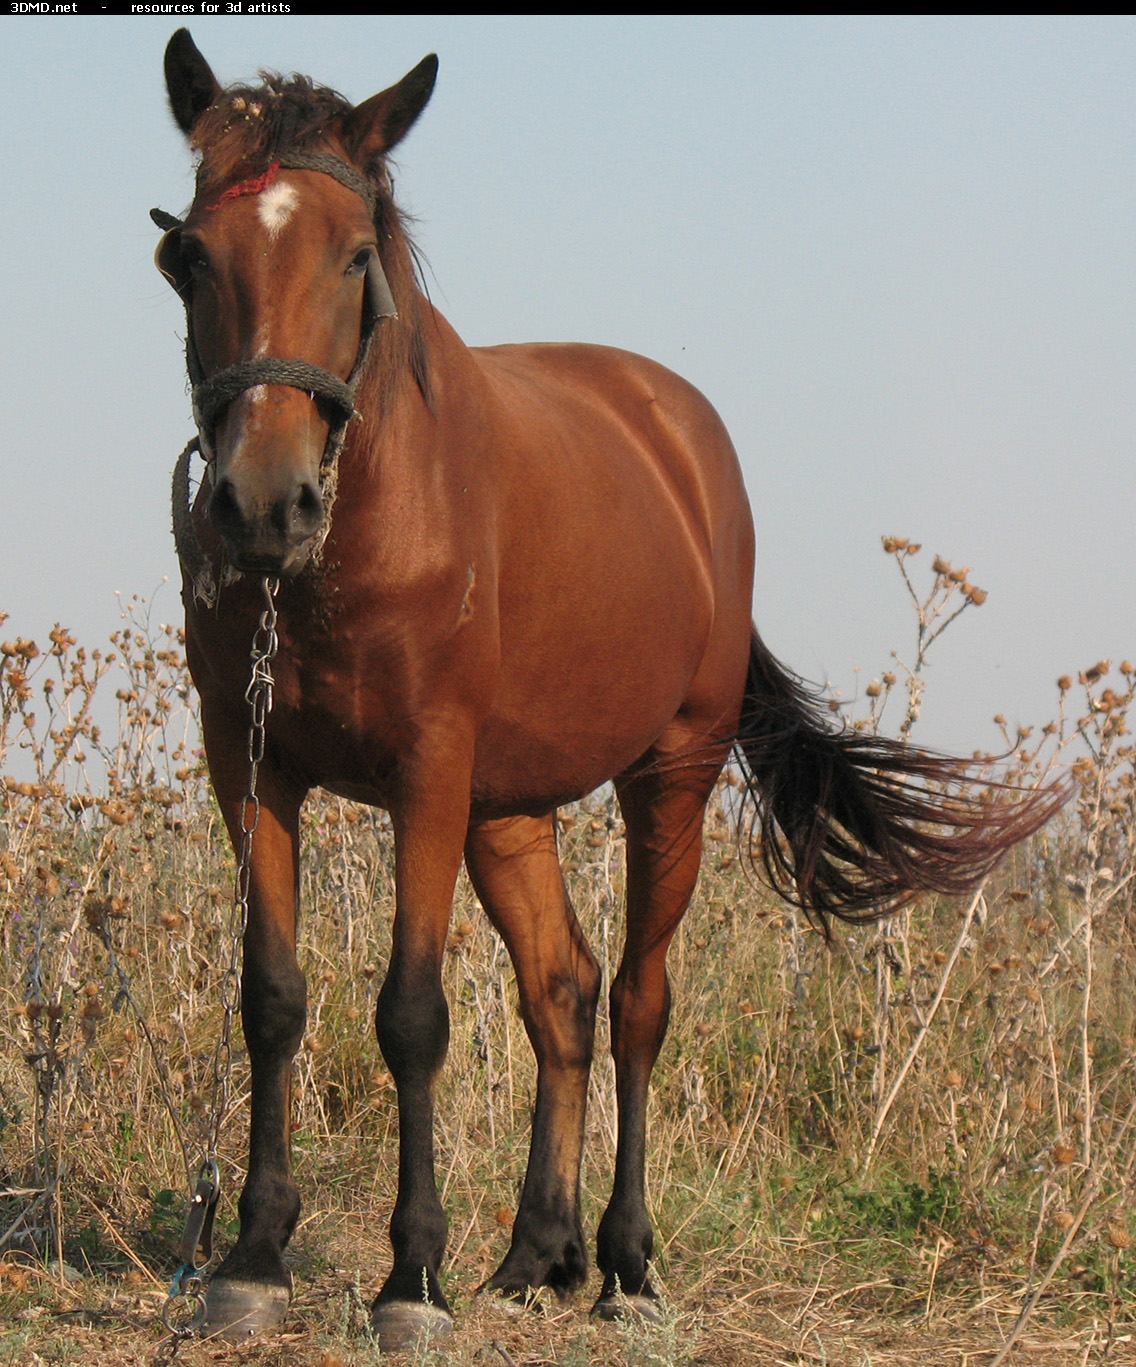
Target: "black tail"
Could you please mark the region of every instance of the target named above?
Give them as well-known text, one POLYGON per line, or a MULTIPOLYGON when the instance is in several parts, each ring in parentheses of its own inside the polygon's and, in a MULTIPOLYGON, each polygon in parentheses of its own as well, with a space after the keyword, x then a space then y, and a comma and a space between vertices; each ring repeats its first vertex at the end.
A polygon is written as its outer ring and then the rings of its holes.
POLYGON ((990 799, 988 783, 979 793, 975 766, 953 757, 925 752, 886 738, 832 728, 824 705, 771 655, 754 630, 736 754, 757 810, 754 826, 760 836, 762 861, 774 889, 829 931, 829 916, 856 923, 878 919, 922 892, 963 893, 973 889, 1011 847, 1047 822, 1067 801, 1070 790, 1061 784, 1004 802, 990 799))

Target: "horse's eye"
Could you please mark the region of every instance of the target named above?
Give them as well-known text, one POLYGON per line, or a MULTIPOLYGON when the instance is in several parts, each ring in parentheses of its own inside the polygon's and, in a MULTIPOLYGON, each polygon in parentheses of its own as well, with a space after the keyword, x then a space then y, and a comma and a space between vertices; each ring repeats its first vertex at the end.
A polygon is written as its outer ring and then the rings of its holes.
POLYGON ((190 237, 183 237, 181 245, 181 258, 183 269, 188 272, 191 276, 198 277, 208 272, 210 263, 208 255, 204 247, 198 239, 190 237))
POLYGON ((359 277, 365 274, 373 258, 374 249, 368 246, 359 250, 353 258, 347 270, 346 274, 353 277, 359 277))

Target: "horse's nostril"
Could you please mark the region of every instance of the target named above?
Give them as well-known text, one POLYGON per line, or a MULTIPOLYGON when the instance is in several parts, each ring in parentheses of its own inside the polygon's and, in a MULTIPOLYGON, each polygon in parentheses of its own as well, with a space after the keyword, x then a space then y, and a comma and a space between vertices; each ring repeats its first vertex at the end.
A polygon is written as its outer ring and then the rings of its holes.
POLYGON ((233 482, 227 478, 220 480, 210 500, 209 507, 210 519, 218 531, 237 531, 243 523, 243 517, 233 482))
POLYGON ((275 531, 293 543, 307 539, 323 524, 324 508, 318 486, 304 480, 291 491, 274 501, 268 514, 268 521, 275 531))
POLYGON ((318 486, 310 482, 303 482, 297 493, 293 507, 293 517, 294 525, 310 533, 318 529, 322 522, 325 513, 322 497, 318 486))
POLYGON ((313 483, 305 482, 301 487, 296 500, 296 511, 302 516, 322 515, 323 509, 322 499, 318 488, 313 483))

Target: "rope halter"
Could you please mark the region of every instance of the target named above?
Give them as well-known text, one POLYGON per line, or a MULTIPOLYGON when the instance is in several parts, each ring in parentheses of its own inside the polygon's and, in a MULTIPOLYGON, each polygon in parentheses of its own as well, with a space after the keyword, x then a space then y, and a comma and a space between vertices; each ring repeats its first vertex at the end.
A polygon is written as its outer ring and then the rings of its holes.
MULTIPOLYGON (((362 324, 355 362, 346 381, 325 368, 304 360, 265 356, 227 366, 207 377, 198 353, 189 314, 190 300, 183 297, 187 311, 186 357, 197 438, 182 454, 175 469, 173 499, 175 541, 182 564, 193 583, 195 594, 208 603, 215 601, 217 588, 212 570, 199 544, 188 511, 188 464, 190 451, 196 447, 208 466, 215 462, 214 433, 221 414, 241 394, 260 385, 282 385, 298 389, 323 402, 332 415, 320 465, 320 490, 325 509, 324 526, 312 553, 317 555, 327 531, 337 482, 337 464, 354 411, 355 390, 366 361, 376 326, 384 319, 397 317, 397 309, 377 252, 366 267, 362 324)), ((275 159, 261 176, 228 188, 209 209, 215 210, 228 199, 245 194, 255 194, 270 186, 280 169, 313 171, 330 176, 363 200, 373 220, 378 201, 377 188, 352 165, 331 153, 294 151, 275 159)), ((151 219, 167 236, 184 228, 184 221, 158 208, 151 210, 151 219)))

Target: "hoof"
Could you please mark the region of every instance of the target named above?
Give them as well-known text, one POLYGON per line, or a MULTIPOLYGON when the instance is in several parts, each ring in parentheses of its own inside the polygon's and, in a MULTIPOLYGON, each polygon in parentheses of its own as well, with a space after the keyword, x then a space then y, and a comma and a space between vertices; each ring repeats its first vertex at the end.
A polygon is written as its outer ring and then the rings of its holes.
POLYGON ((277 1284, 240 1281, 224 1278, 211 1281, 206 1294, 205 1328, 206 1335, 233 1340, 242 1340, 278 1328, 286 1316, 291 1298, 291 1288, 277 1284))
POLYGON ((452 1316, 446 1310, 427 1302, 389 1301, 375 1304, 372 1308, 371 1317, 372 1330, 378 1335, 380 1351, 384 1353, 411 1351, 438 1345, 451 1335, 453 1325, 452 1316))
POLYGON ((600 1296, 591 1311, 593 1317, 605 1321, 627 1320, 636 1318, 651 1323, 658 1323, 663 1318, 656 1297, 639 1294, 627 1296, 621 1293, 600 1296))

